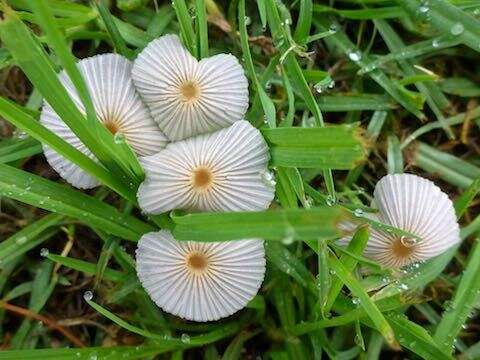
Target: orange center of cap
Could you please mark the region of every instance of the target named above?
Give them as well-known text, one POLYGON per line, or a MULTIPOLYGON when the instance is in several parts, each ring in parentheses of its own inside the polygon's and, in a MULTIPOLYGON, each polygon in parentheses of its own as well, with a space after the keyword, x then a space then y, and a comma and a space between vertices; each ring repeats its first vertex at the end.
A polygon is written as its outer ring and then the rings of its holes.
POLYGON ((209 168, 201 167, 195 170, 194 169, 192 182, 194 187, 200 189, 204 189, 210 186, 213 182, 213 177, 212 173, 209 168))
POLYGON ((180 91, 184 101, 189 102, 194 100, 198 98, 200 91, 198 85, 192 82, 187 82, 180 86, 180 91))
POLYGON ((109 121, 104 122, 104 126, 108 131, 114 135, 119 131, 119 126, 114 122, 109 120, 109 121))
POLYGON ((195 253, 193 254, 192 254, 188 257, 187 262, 188 266, 194 270, 199 271, 203 270, 207 267, 208 263, 208 261, 205 255, 200 253, 195 253))
POLYGON ((399 237, 399 238, 394 239, 396 240, 392 243, 392 250, 394 255, 401 258, 406 258, 410 256, 413 252, 414 250, 414 246, 408 246, 408 244, 399 237))

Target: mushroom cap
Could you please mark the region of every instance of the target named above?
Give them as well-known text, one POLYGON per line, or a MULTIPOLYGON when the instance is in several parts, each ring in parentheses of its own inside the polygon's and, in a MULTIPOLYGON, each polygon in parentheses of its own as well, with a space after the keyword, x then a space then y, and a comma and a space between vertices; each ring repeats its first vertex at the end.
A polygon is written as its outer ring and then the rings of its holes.
POLYGON ((181 209, 199 211, 252 211, 266 209, 274 197, 274 183, 265 180, 265 174, 269 174, 267 168, 269 157, 268 147, 259 131, 246 121, 238 121, 229 127, 210 134, 206 134, 169 144, 166 148, 157 154, 139 159, 145 171, 145 180, 139 187, 137 195, 139 206, 147 213, 158 214, 175 209, 181 209))
POLYGON ((179 242, 175 240, 170 232, 165 230, 146 234, 140 239, 136 253, 136 267, 138 276, 144 288, 155 303, 165 311, 185 319, 202 322, 216 320, 231 315, 244 307, 257 293, 263 281, 265 272, 265 254, 262 240, 254 239, 209 243, 190 241, 179 242))
POLYGON ((149 108, 154 119, 170 140, 180 140, 193 136, 214 131, 228 126, 237 121, 242 119, 248 107, 248 83, 242 67, 234 56, 230 54, 220 54, 198 61, 185 49, 176 35, 165 35, 149 43, 134 62, 132 74, 136 88, 149 108))
MULTIPOLYGON (((431 181, 412 174, 394 174, 383 177, 376 185, 374 192, 374 201, 379 211, 375 220, 417 235, 421 240, 396 235, 392 233, 374 228, 371 228, 370 236, 364 254, 387 267, 400 268, 413 263, 427 260, 442 253, 452 246, 460 242, 460 236, 459 227, 452 202, 444 192, 431 181)), ((343 230, 352 230, 353 226, 349 224, 342 224, 343 230)))
MULTIPOLYGON (((99 121, 113 133, 121 132, 132 149, 140 156, 151 155, 161 150, 167 144, 167 139, 152 118, 148 110, 137 93, 131 79, 132 63, 127 59, 117 54, 102 54, 81 60, 77 64, 88 89, 99 121)), ((98 180, 73 163, 66 159, 46 145, 42 146, 48 162, 65 180, 75 187, 85 189, 92 188, 100 184, 98 180)), ((45 101, 39 121, 47 128, 92 159, 96 158, 59 116, 47 102, 45 101)), ((64 70, 59 75, 59 79, 64 86, 70 97, 81 112, 85 115, 85 108, 72 82, 64 70)))

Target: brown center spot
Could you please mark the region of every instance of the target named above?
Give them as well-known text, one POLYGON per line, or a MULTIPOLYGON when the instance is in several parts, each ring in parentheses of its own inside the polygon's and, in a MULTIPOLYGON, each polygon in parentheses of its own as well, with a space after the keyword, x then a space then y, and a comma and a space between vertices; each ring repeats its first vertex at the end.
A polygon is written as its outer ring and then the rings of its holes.
POLYGON ((396 238, 392 244, 392 250, 395 256, 402 258, 406 258, 410 256, 413 252, 414 250, 414 246, 409 244, 410 243, 406 241, 402 241, 403 239, 399 237, 400 238, 396 238))
POLYGON ((188 266, 194 270, 198 271, 202 271, 203 270, 207 267, 208 263, 208 259, 207 258, 204 254, 198 253, 193 253, 188 257, 187 262, 188 266))
POLYGON ((209 187, 213 182, 213 175, 210 169, 203 167, 202 167, 195 169, 193 172, 193 177, 192 182, 194 187, 200 189, 204 189, 209 187))
POLYGON ((184 101, 189 102, 194 100, 198 98, 200 91, 199 86, 196 84, 192 82, 187 82, 183 84, 182 84, 180 88, 180 91, 184 101))
POLYGON ((114 135, 119 131, 119 126, 113 121, 107 121, 103 123, 104 127, 114 135))

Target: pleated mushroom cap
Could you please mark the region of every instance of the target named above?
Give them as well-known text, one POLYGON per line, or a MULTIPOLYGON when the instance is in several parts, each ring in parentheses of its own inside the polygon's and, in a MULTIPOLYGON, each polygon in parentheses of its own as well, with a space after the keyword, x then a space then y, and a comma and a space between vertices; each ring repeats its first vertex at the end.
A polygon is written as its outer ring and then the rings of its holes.
MULTIPOLYGON (((127 59, 117 54, 103 54, 81 60, 77 65, 84 79, 90 94, 98 118, 108 130, 114 134, 118 132, 123 134, 127 142, 138 155, 144 156, 156 153, 166 146, 167 139, 153 119, 134 87, 131 77, 132 63, 127 59)), ((44 152, 48 162, 66 181, 77 188, 88 189, 99 185, 99 181, 71 162, 67 160, 47 146, 43 145, 44 152)), ((90 151, 56 113, 46 101, 41 112, 40 122, 46 127, 83 153, 95 160, 94 156, 90 151)), ((84 114, 85 109, 74 86, 64 70, 59 75, 59 79, 66 89, 69 95, 80 111, 84 114)))
POLYGON ((269 157, 268 147, 259 131, 246 121, 239 121, 229 127, 210 134, 206 134, 170 144, 157 154, 140 159, 146 175, 144 182, 140 185, 137 195, 140 208, 148 213, 158 214, 174 209, 181 209, 199 211, 252 211, 266 209, 273 199, 275 188, 267 168, 269 157))
POLYGON ((185 49, 176 35, 166 35, 149 43, 134 62, 132 75, 136 87, 145 102, 149 107, 153 117, 170 140, 180 140, 193 136, 214 131, 228 126, 237 121, 242 119, 248 107, 248 83, 243 69, 236 58, 230 54, 220 54, 198 61, 185 49))
POLYGON ((223 242, 204 243, 191 241, 183 242, 177 242, 169 231, 160 231, 146 234, 140 239, 136 253, 136 264, 137 274, 144 288, 155 303, 165 311, 185 319, 202 322, 216 320, 231 315, 244 307, 257 293, 263 281, 265 272, 265 254, 262 240, 253 239, 223 242))
MULTIPOLYGON (((389 232, 371 228, 370 238, 366 248, 364 254, 387 267, 398 268, 420 261, 425 261, 442 253, 460 241, 459 227, 452 201, 431 181, 412 174, 396 174, 383 177, 376 185, 374 192, 374 200, 379 211, 377 215, 379 221, 418 236, 420 240, 403 236, 399 236, 389 232)), ((353 229, 349 225, 343 224, 344 229, 353 229)))

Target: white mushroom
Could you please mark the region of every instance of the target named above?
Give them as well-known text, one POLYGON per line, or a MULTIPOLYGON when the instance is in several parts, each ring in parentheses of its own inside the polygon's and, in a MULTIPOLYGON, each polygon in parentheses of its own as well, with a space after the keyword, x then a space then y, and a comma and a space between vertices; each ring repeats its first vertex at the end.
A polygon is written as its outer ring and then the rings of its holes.
POLYGON ((274 197, 274 182, 267 168, 269 157, 268 147, 259 131, 246 121, 239 121, 229 127, 210 134, 206 134, 169 144, 165 149, 156 154, 140 160, 145 172, 146 178, 139 188, 137 195, 139 206, 147 213, 159 214, 174 209, 180 209, 202 211, 252 211, 266 209, 274 197))
MULTIPOLYGON (((161 150, 167 144, 167 139, 152 118, 147 108, 142 102, 134 87, 131 77, 132 63, 127 59, 117 54, 104 54, 80 60, 77 65, 84 79, 90 94, 99 121, 113 134, 122 133, 128 143, 137 154, 142 156, 154 154, 161 150)), ((48 162, 65 180, 77 188, 88 189, 99 185, 99 181, 71 162, 67 160, 44 144, 43 149, 48 162)), ((56 113, 46 101, 41 112, 40 122, 46 127, 69 143, 80 151, 94 159, 94 155, 90 151, 56 113)), ((71 98, 81 112, 85 114, 85 109, 74 86, 64 70, 59 74, 59 78, 71 98)))
POLYGON ((235 122, 242 119, 248 107, 248 83, 243 69, 236 58, 230 54, 220 54, 198 61, 185 49, 176 35, 166 35, 149 43, 135 61, 132 74, 136 88, 150 109, 153 117, 170 140, 178 140, 204 133, 211 132, 230 125, 235 122))
MULTIPOLYGON (((371 228, 371 233, 364 254, 387 267, 398 268, 417 262, 427 260, 440 254, 460 241, 459 227, 452 202, 445 193, 431 181, 412 174, 396 174, 383 177, 376 185, 374 192, 374 201, 379 211, 375 220, 400 229, 415 235, 420 239, 397 235, 387 231, 371 228)), ((352 230, 353 226, 349 224, 342 224, 343 230, 352 230)))
POLYGON ((262 240, 255 239, 207 243, 190 241, 180 242, 175 240, 170 232, 166 231, 147 233, 140 239, 136 253, 136 267, 138 276, 143 286, 155 303, 165 311, 188 320, 201 321, 212 321, 231 315, 244 307, 257 293, 264 278, 265 270, 265 254, 262 240))

